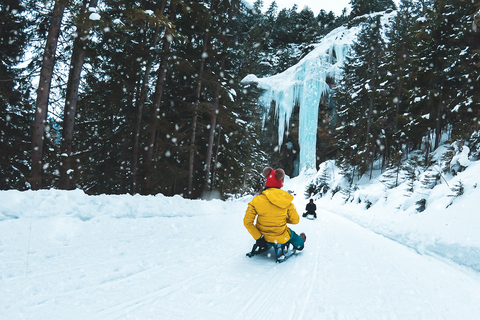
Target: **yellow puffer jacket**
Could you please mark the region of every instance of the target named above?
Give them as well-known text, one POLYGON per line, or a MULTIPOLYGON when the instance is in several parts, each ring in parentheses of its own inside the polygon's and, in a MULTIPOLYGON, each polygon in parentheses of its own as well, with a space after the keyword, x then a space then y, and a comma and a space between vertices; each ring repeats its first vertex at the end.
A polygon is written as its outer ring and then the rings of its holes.
POLYGON ((247 229, 254 239, 258 240, 263 234, 267 242, 282 243, 286 243, 291 237, 290 230, 287 226, 287 223, 293 224, 297 224, 300 219, 295 207, 291 201, 295 198, 290 194, 283 190, 275 188, 270 188, 265 190, 259 195, 254 198, 248 205, 244 219, 244 224, 247 229), (254 225, 255 217, 258 218, 254 225))

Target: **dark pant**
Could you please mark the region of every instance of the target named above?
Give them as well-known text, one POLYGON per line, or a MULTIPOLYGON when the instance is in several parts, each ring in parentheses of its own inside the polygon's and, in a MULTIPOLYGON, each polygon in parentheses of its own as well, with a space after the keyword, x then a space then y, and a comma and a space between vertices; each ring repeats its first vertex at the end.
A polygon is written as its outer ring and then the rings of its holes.
POLYGON ((291 233, 291 237, 289 241, 297 250, 302 250, 304 247, 304 240, 291 229, 290 228, 291 233))

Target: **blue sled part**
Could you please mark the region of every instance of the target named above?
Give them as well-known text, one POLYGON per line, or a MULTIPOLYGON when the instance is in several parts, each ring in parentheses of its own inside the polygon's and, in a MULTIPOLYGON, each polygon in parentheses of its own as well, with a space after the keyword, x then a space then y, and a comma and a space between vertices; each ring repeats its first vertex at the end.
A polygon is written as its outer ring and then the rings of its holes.
POLYGON ((284 244, 273 243, 267 242, 267 246, 265 247, 260 247, 255 243, 252 248, 251 252, 247 253, 246 256, 251 258, 252 257, 259 254, 263 253, 273 248, 275 255, 275 259, 277 263, 280 263, 285 261, 289 258, 296 253, 296 247, 295 249, 292 245, 292 249, 289 249, 289 247, 290 243, 288 242, 284 244))

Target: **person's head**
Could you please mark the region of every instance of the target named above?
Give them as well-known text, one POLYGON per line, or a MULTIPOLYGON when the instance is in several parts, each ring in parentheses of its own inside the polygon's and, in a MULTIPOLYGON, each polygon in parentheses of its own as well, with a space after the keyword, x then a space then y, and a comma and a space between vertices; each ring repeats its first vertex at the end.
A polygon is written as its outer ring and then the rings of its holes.
POLYGON ((280 188, 283 186, 283 182, 285 175, 285 173, 283 169, 274 169, 270 167, 268 167, 263 170, 263 174, 266 178, 267 179, 265 185, 266 188, 280 188))
POLYGON ((313 199, 310 199, 310 203, 313 203, 313 199))

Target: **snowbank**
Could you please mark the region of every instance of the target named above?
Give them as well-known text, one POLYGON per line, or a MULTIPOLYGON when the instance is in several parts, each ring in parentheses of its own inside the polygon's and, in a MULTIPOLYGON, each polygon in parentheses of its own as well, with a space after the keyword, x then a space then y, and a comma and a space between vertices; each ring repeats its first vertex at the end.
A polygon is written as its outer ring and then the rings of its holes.
MULTIPOLYGON (((346 203, 344 194, 338 192, 332 195, 332 188, 325 196, 316 198, 318 213, 327 210, 340 215, 364 227, 416 250, 421 254, 426 254, 447 259, 480 272, 480 215, 477 207, 480 196, 480 188, 477 187, 480 180, 480 161, 468 162, 463 159, 464 151, 460 150, 458 155, 453 160, 469 166, 455 176, 444 176, 433 189, 424 189, 417 180, 413 193, 407 192, 406 181, 395 188, 387 189, 381 181, 381 176, 378 172, 372 180, 364 179, 358 181, 357 190, 346 203), (423 212, 417 212, 418 202, 424 198, 427 206, 423 212), (452 189, 461 182, 463 186, 463 194, 455 195, 452 189)), ((21 219, 27 224, 31 220, 54 219, 56 227, 54 231, 55 237, 65 238, 68 234, 81 227, 82 222, 114 221, 111 219, 142 219, 168 217, 178 217, 185 221, 193 218, 224 215, 228 216, 235 212, 240 215, 245 211, 247 203, 252 197, 226 201, 214 200, 188 200, 179 196, 167 197, 161 194, 153 196, 107 195, 89 196, 79 190, 70 191, 50 190, 21 192, 12 190, 0 192, 0 223, 21 219)), ((306 204, 305 193, 306 186, 313 180, 319 177, 323 168, 328 167, 332 185, 343 183, 339 169, 334 166, 333 162, 325 162, 316 175, 303 174, 293 179, 286 178, 284 189, 294 194, 297 210, 301 213, 306 204)), ((5 239, 5 235, 0 235, 0 246, 5 239)))
MULTIPOLYGON (((480 218, 477 205, 480 197, 480 189, 478 185, 480 178, 480 162, 467 162, 463 156, 465 152, 461 151, 451 162, 460 162, 468 166, 465 171, 459 173, 455 176, 444 174, 433 189, 424 189, 419 181, 415 182, 413 193, 408 192, 406 182, 395 188, 389 189, 381 182, 380 172, 376 174, 372 180, 360 180, 353 197, 346 202, 343 194, 338 192, 333 197, 331 193, 315 201, 320 210, 328 210, 341 215, 364 227, 416 250, 421 254, 426 254, 449 260, 461 265, 480 271, 480 218), (464 186, 463 194, 458 195, 452 190, 460 183, 464 186), (423 212, 418 211, 418 201, 424 199, 426 206, 423 212)), ((338 182, 342 179, 338 174, 335 178, 338 182)))
POLYGON ((216 213, 228 213, 231 209, 232 203, 228 203, 218 200, 186 200, 179 196, 167 197, 160 194, 153 196, 110 195, 88 196, 82 190, 67 191, 53 190, 29 191, 22 192, 13 190, 0 192, 0 220, 27 218, 43 218, 57 216, 70 216, 84 221, 105 216, 117 218, 147 218, 154 217, 193 216, 206 215, 216 213), (190 209, 195 206, 195 213, 190 209))

